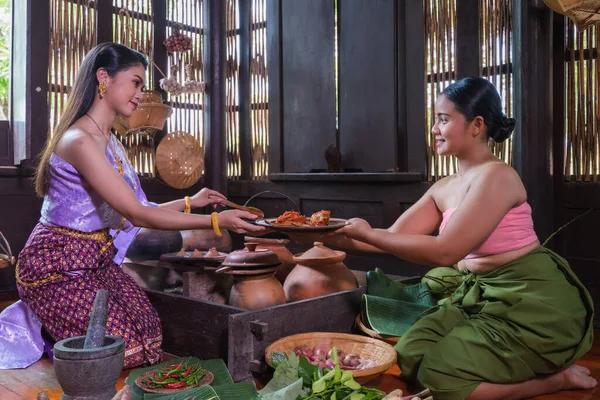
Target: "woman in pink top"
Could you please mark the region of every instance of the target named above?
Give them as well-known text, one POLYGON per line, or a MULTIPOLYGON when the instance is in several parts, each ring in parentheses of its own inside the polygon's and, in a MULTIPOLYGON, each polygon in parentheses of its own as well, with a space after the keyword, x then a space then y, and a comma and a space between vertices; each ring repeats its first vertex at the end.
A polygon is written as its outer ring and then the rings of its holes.
POLYGON ((435 183, 422 198, 387 229, 374 229, 363 219, 352 219, 329 240, 332 244, 349 249, 390 253, 411 262, 433 266, 456 264, 463 274, 463 283, 449 299, 417 321, 401 339, 396 348, 403 379, 418 386, 430 388, 435 400, 456 399, 522 399, 567 389, 585 389, 594 387, 597 383, 588 370, 573 363, 591 348, 593 307, 589 294, 573 273, 564 259, 540 245, 534 231, 526 191, 516 171, 493 155, 489 146, 490 141, 502 142, 510 136, 516 121, 503 115, 499 93, 490 82, 482 78, 466 78, 447 87, 438 98, 435 106, 436 122, 432 129, 438 154, 445 156, 456 155, 458 162, 458 172, 435 183))

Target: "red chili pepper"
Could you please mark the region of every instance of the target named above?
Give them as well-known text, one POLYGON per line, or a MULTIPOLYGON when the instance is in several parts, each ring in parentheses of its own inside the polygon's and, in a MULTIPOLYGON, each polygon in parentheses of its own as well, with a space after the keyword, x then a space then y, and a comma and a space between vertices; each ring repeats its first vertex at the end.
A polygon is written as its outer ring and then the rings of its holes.
POLYGON ((191 372, 193 368, 193 366, 190 366, 187 370, 184 375, 184 377, 187 377, 191 372))
POLYGON ((173 389, 185 387, 187 385, 186 382, 181 381, 183 382, 179 382, 167 384, 166 383, 165 388, 169 389, 173 389))

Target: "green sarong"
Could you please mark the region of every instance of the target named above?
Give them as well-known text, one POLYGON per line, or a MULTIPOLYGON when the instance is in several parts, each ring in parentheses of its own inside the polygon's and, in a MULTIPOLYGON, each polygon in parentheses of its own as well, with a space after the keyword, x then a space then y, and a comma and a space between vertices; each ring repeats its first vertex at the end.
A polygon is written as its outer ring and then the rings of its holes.
POLYGON ((464 400, 481 382, 502 383, 518 383, 544 375, 555 373, 574 363, 591 348, 593 340, 593 302, 588 292, 569 267, 567 261, 549 249, 542 247, 489 273, 478 275, 465 271, 462 284, 450 298, 440 306, 432 308, 430 312, 415 323, 396 345, 399 366, 402 372, 401 378, 422 388, 430 388, 435 400, 464 400))

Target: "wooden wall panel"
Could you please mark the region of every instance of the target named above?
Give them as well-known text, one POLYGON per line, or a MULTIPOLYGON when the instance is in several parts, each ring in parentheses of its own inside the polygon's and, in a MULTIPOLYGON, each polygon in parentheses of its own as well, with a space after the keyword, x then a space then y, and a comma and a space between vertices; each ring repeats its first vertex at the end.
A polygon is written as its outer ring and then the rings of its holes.
POLYGON ((342 156, 342 165, 346 168, 357 168, 367 171, 385 171, 397 167, 397 146, 396 79, 396 2, 391 0, 340 0, 338 4, 339 10, 339 143, 342 156))
POLYGON ((335 123, 334 34, 334 2, 330 0, 283 0, 281 4, 282 59, 283 121, 283 155, 285 172, 308 172, 312 169, 326 169, 324 153, 328 145, 336 144, 335 123))

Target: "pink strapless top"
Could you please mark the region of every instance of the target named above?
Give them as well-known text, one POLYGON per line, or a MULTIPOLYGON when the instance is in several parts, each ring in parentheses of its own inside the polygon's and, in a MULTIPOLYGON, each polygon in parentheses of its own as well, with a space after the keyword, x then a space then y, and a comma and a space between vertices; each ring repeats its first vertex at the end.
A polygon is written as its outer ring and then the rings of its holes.
MULTIPOLYGON (((530 205, 526 202, 511 209, 503 218, 495 229, 481 246, 465 257, 465 259, 469 259, 498 254, 522 248, 534 242, 538 239, 533 227, 532 212, 530 205)), ((451 216, 457 208, 450 208, 443 213, 443 217, 439 229, 439 233, 441 234, 451 216)))

